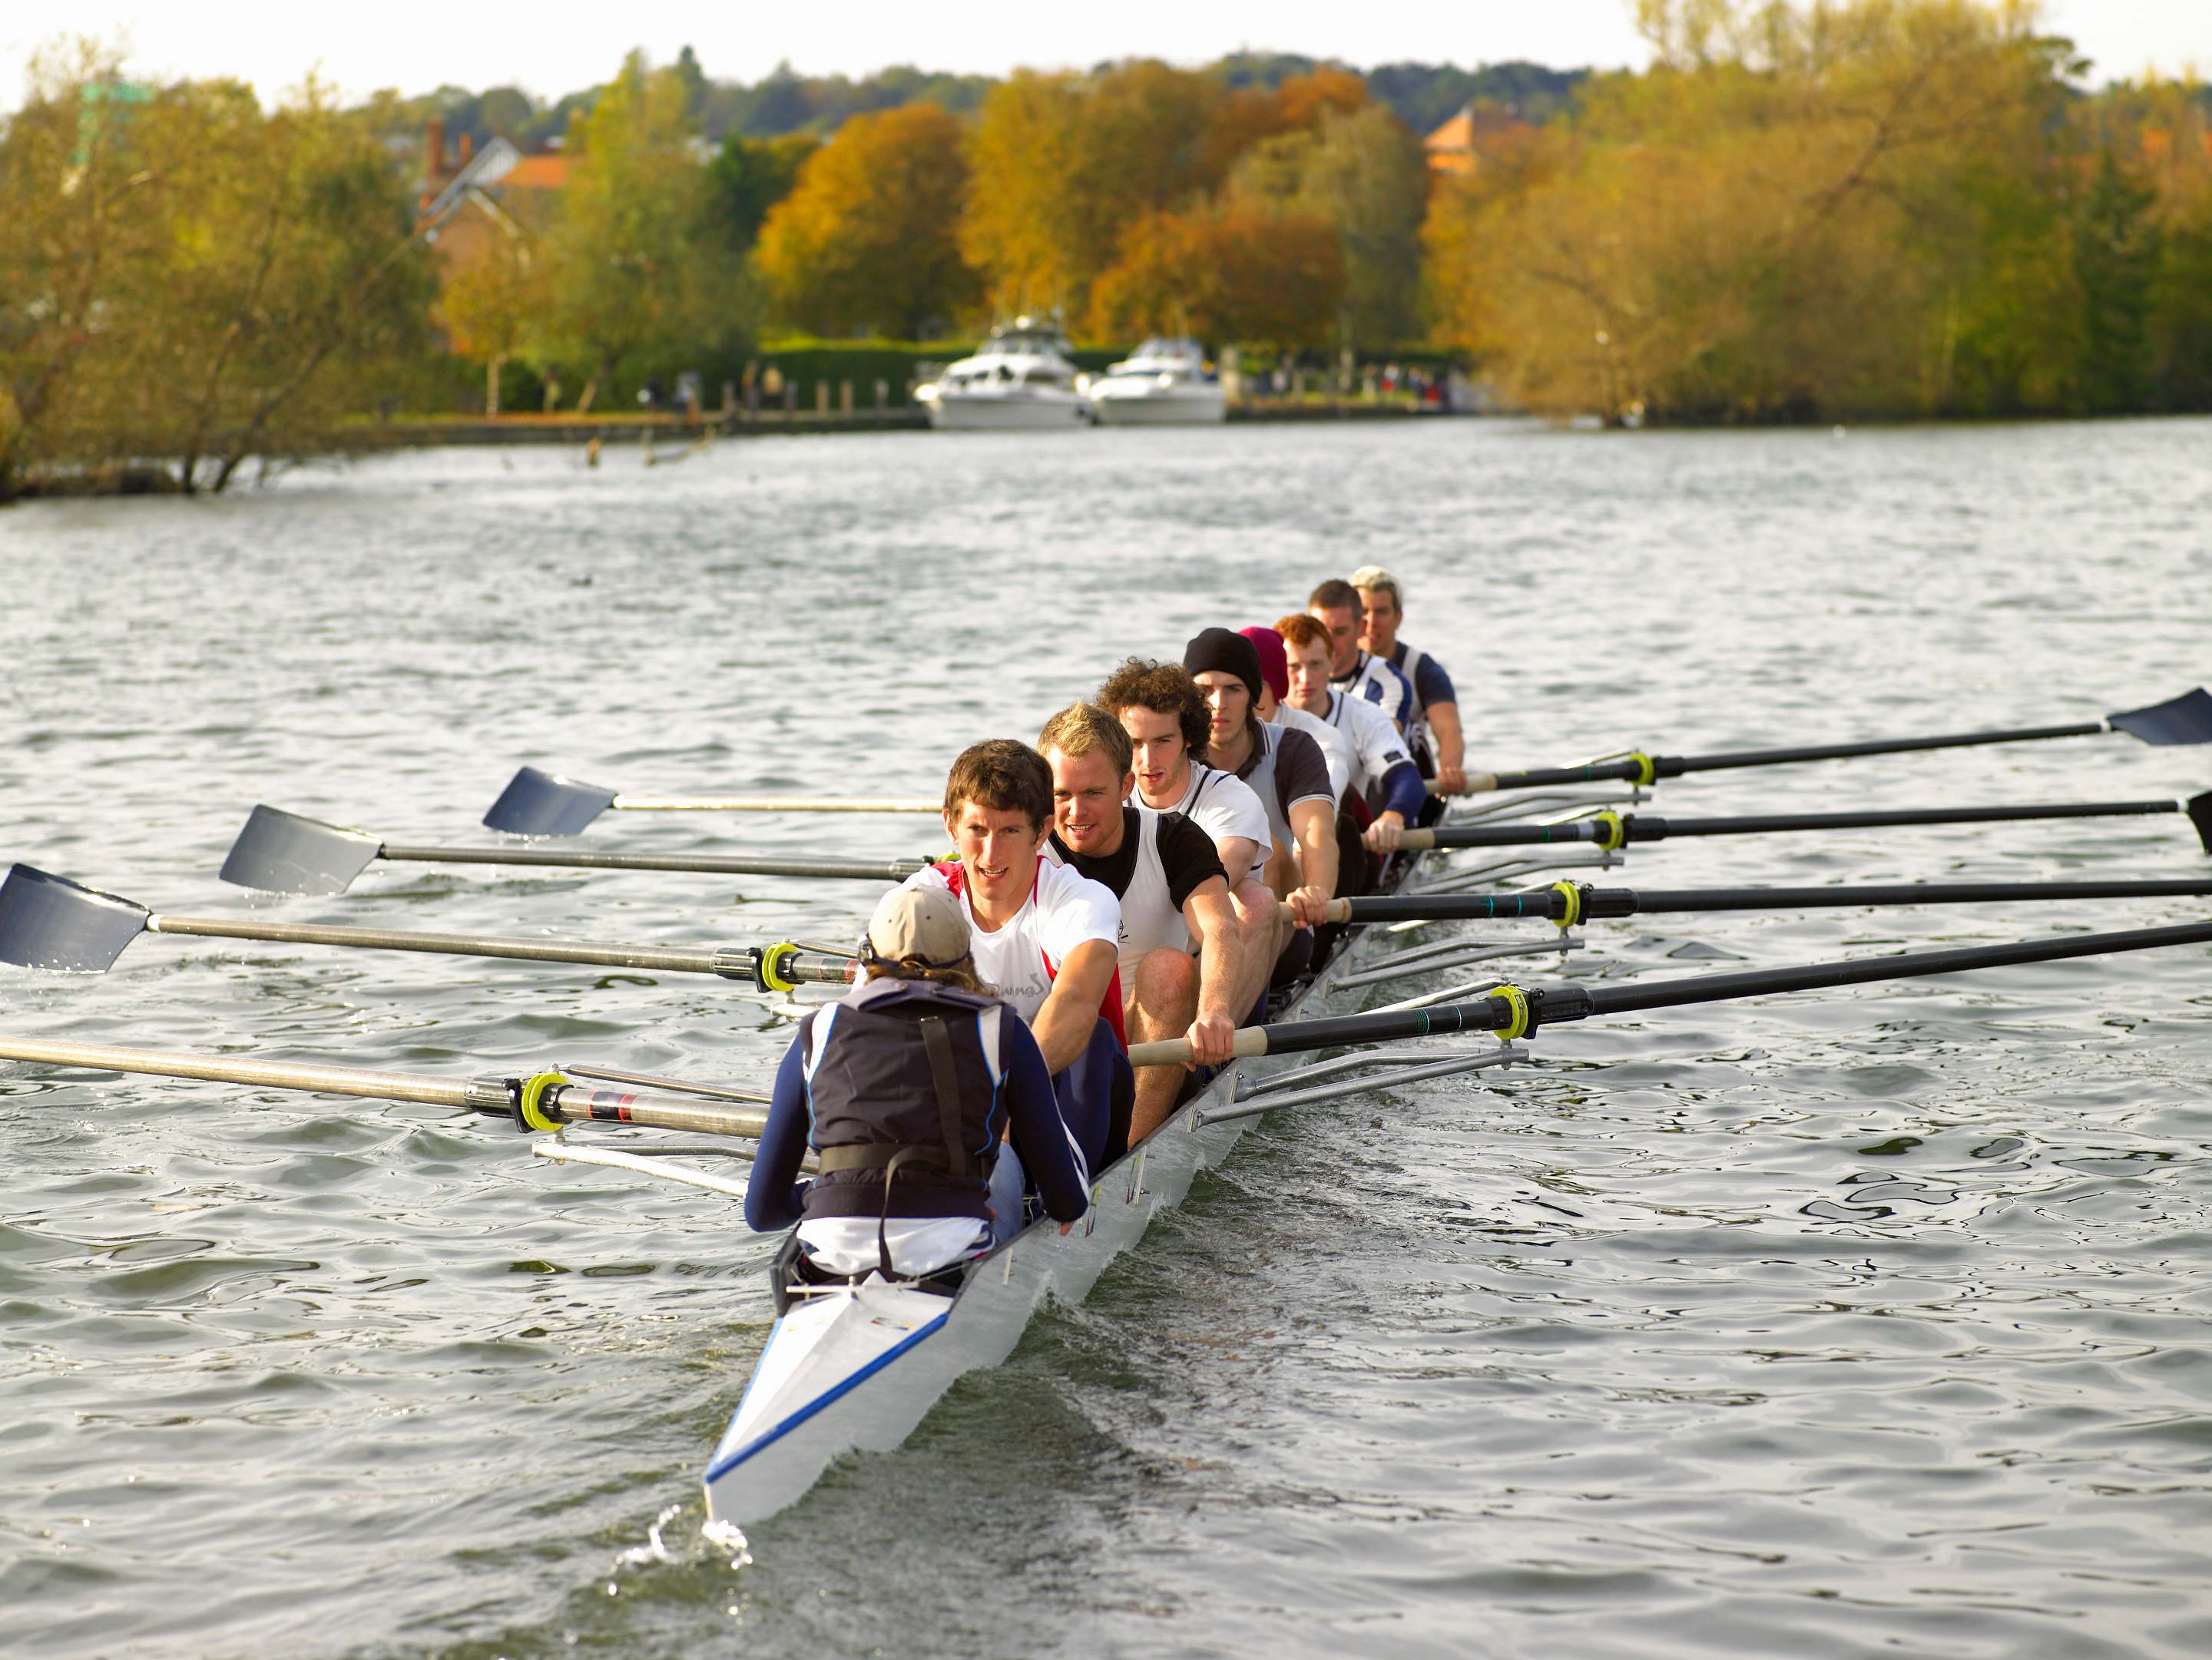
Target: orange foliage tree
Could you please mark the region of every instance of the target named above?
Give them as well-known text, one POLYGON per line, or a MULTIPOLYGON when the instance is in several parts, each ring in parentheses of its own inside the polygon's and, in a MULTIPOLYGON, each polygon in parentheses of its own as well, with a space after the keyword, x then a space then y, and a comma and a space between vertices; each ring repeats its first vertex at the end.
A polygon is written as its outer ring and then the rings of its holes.
POLYGON ((818 334, 872 332, 919 339, 942 330, 979 297, 977 277, 962 257, 955 233, 969 182, 962 131, 957 119, 934 104, 921 103, 850 119, 803 164, 792 192, 769 210, 755 256, 778 315, 786 322, 818 334))
POLYGON ((1271 212, 1249 203, 1148 215, 1128 228, 1120 260, 1099 277, 1091 292, 1091 322, 1093 331, 1106 336, 1188 332, 1215 342, 1237 341, 1301 349, 1326 345, 1336 336, 1346 289, 1340 237, 1329 222, 1310 214, 1271 212))

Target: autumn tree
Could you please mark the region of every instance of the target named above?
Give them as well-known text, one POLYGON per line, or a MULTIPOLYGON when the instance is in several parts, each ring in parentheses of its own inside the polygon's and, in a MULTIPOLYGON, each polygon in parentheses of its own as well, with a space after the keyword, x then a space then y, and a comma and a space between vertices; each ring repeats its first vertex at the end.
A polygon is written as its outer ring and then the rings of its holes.
POLYGON ((1123 233, 1141 216, 1181 204, 1208 183, 1206 137, 1222 89, 1210 76, 1137 59, 1088 76, 1018 70, 986 98, 970 140, 971 188, 960 228, 960 245, 968 261, 983 274, 992 299, 1001 309, 1085 311, 1091 283, 1119 257, 1123 233))
POLYGON ((1335 339, 1346 287, 1340 240, 1333 226, 1318 217, 1243 203, 1147 216, 1129 228, 1122 258, 1099 277, 1092 293, 1091 327, 1101 335, 1191 334, 1218 343, 1232 341, 1299 350, 1328 345, 1335 339))
POLYGON ((907 338, 925 338, 976 301, 980 285, 961 255, 956 233, 968 180, 963 133, 953 116, 924 102, 850 120, 803 165, 794 190, 767 216, 757 257, 778 316, 803 329, 823 334, 887 333, 907 338))
POLYGON ((712 215, 732 251, 744 252, 751 251, 770 210, 791 193, 801 168, 819 147, 819 140, 805 133, 756 139, 734 131, 726 136, 709 167, 712 215))
POLYGON ((678 368, 685 356, 716 351, 743 334, 750 319, 750 294, 741 263, 713 227, 709 180, 693 149, 689 87, 674 71, 653 70, 634 52, 574 130, 579 154, 558 216, 544 243, 547 316, 531 349, 533 361, 550 369, 566 365, 580 369, 586 383, 578 407, 588 410, 611 379, 678 368))

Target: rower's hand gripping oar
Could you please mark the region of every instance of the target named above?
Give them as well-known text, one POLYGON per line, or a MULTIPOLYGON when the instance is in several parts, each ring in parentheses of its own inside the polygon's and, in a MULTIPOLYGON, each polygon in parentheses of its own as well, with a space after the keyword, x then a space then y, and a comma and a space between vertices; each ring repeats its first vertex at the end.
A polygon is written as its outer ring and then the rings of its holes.
POLYGON ((775 857, 662 854, 396 845, 365 833, 262 805, 255 807, 227 857, 220 875, 226 882, 264 891, 311 895, 337 895, 375 860, 508 866, 672 872, 718 875, 759 875, 897 882, 937 861, 929 858, 865 860, 775 857))
POLYGON ((520 769, 482 819, 487 828, 527 836, 567 836, 579 833, 607 811, 690 811, 939 813, 942 801, 910 799, 632 796, 527 766, 520 769))
MULTIPOLYGON (((2174 926, 1615 985, 1558 984, 1531 988, 1504 984, 1473 1002, 1291 1022, 1238 1031, 1231 1054, 1246 1058, 1317 1049, 1474 1031, 1491 1031, 1507 1043, 1528 1036, 1539 1027, 1610 1014, 2175 946, 2212 944, 2212 921, 2174 926)), ((1186 1064, 1191 1056, 1185 1039, 1132 1044, 1127 1055, 1133 1066, 1186 1064)))
MULTIPOLYGON (((512 1121, 518 1129, 550 1133, 571 1123, 617 1124, 757 1140, 766 1123, 765 1113, 740 1108, 710 1106, 585 1087, 552 1069, 526 1078, 459 1079, 340 1067, 240 1061, 234 1058, 135 1049, 0 1038, 0 1060, 216 1082, 459 1108, 512 1121)), ((656 1079, 679 1090, 694 1087, 656 1079)))
POLYGON ((1639 751, 1580 765, 1469 775, 1467 794, 1571 784, 1600 780, 1622 780, 1648 786, 1658 780, 1692 773, 2123 733, 2155 746, 2212 743, 2212 692, 2201 687, 2164 702, 2071 724, 1673 757, 1650 755, 1639 751))
POLYGON ((857 966, 850 958, 808 951, 794 944, 706 949, 563 942, 362 928, 258 923, 160 915, 134 902, 18 863, 0 878, 0 963, 54 971, 103 972, 143 933, 630 968, 653 971, 703 974, 746 982, 763 992, 788 993, 800 982, 848 983, 857 966))
POLYGON ((1403 832, 1401 846, 1417 850, 1588 842, 1609 851, 1632 843, 1653 842, 1674 837, 1711 836, 2176 814, 2187 815, 2206 853, 2212 853, 2212 791, 2187 799, 1710 818, 1669 818, 1650 814, 1605 811, 1590 816, 1541 824, 1445 825, 1403 832))

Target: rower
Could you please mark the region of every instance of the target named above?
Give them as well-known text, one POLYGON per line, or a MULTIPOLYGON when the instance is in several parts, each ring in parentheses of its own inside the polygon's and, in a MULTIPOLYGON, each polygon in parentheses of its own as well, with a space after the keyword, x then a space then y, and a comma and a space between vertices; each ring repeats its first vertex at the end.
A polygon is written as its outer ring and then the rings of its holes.
POLYGON ((1368 654, 1395 667, 1411 688, 1414 711, 1407 731, 1416 763, 1432 781, 1434 795, 1445 799, 1465 792, 1463 731, 1453 683, 1440 662, 1397 638, 1404 611, 1404 587, 1386 569, 1370 564, 1354 571, 1350 581, 1360 600, 1362 618, 1359 643, 1368 654))
POLYGON ((1291 904, 1291 916, 1279 916, 1270 955, 1273 984, 1302 970, 1310 955, 1310 934, 1303 939, 1296 964, 1286 966, 1280 961, 1298 931, 1326 921, 1326 906, 1336 890, 1335 797, 1330 788, 1327 763, 1319 745, 1304 734, 1262 721, 1256 712, 1264 692, 1259 655, 1251 642, 1226 629, 1211 627, 1188 642, 1182 662, 1206 698, 1210 720, 1204 763, 1234 774, 1255 791, 1267 813, 1273 849, 1262 875, 1268 890, 1291 904))
POLYGON ((1340 803, 1359 767, 1358 758, 1344 734, 1319 718, 1284 701, 1289 696, 1288 661, 1284 638, 1273 628, 1253 624, 1237 631, 1253 644, 1261 663, 1261 692, 1255 710, 1261 721, 1304 733, 1321 746, 1334 795, 1340 803))
MULTIPOLYGON (((898 887, 879 902, 859 952, 867 978, 835 1002, 805 1015, 780 1067, 744 1198, 747 1223, 762 1232, 796 1225, 793 1253, 778 1283, 927 1278, 987 1252, 994 1242, 989 1194, 1006 1135, 1049 1213, 1066 1228, 1086 1211, 1089 1168, 1060 1117, 1046 1061, 1029 1031, 976 977, 969 925, 958 903, 943 891, 898 887), (808 1147, 817 1152, 822 1174, 811 1183, 796 1179, 808 1147)), ((1019 1183, 1012 1185, 1012 1209, 1020 1212, 1019 1183)))
MULTIPOLYGON (((1133 1042, 1182 1037, 1192 1046, 1192 1069, 1226 1063, 1238 1015, 1242 952, 1237 921, 1218 851, 1207 833, 1183 815, 1126 803, 1135 787, 1130 739, 1120 722, 1097 706, 1079 702, 1051 717, 1037 743, 1053 775, 1054 829, 1045 855, 1109 888, 1120 905, 1119 972, 1127 1031, 1133 1042)), ((1139 1141, 1171 1116, 1184 1072, 1171 1066, 1138 1068, 1130 1140, 1139 1141)))
POLYGON ((1188 672, 1179 666, 1131 657, 1109 676, 1092 701, 1117 720, 1131 739, 1135 786, 1131 803, 1185 815, 1212 836, 1223 866, 1238 926, 1240 946, 1237 1009, 1258 1012, 1275 957, 1276 899, 1261 878, 1273 848, 1267 814, 1256 793, 1234 775, 1194 759, 1205 750, 1211 722, 1206 703, 1188 672))
POLYGON ((1327 626, 1332 644, 1331 684, 1336 689, 1382 708, 1401 735, 1407 735, 1415 711, 1413 690, 1397 669, 1361 648, 1358 633, 1362 611, 1359 592, 1348 582, 1333 578, 1320 584, 1309 597, 1308 612, 1327 626))
POLYGON ((1353 782, 1375 815, 1362 840, 1370 851, 1386 857, 1398 848, 1405 828, 1416 818, 1427 797, 1424 783, 1401 737, 1377 706, 1332 688, 1329 676, 1334 655, 1331 629, 1320 617, 1305 614, 1286 616, 1278 621, 1277 629, 1284 637, 1288 660, 1290 695, 1285 702, 1330 724, 1346 736, 1359 761, 1353 782))
POLYGON ((1041 856, 1052 819, 1052 774, 1040 756, 1020 742, 1001 739, 973 745, 957 758, 945 786, 942 822, 959 855, 908 877, 905 886, 949 891, 960 900, 974 933, 973 952, 983 982, 1011 1005, 1028 1025, 1051 1072, 1060 1110, 1092 1170, 1103 1168, 1126 1149, 1134 1083, 1126 1057, 1122 1000, 1116 970, 1119 909, 1109 890, 1041 856))

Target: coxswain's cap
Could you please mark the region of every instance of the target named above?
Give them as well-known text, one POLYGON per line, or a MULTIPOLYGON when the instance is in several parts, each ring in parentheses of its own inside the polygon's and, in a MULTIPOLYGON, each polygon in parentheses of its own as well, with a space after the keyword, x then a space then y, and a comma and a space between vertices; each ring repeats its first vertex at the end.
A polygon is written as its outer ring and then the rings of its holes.
POLYGON ((971 949, 969 925, 960 901, 948 892, 933 887, 901 887, 891 889, 879 903, 871 920, 864 944, 864 957, 895 964, 913 962, 929 969, 948 969, 969 958, 971 949))
POLYGON ((1259 660, 1262 678, 1279 702, 1287 701, 1289 690, 1287 656, 1283 637, 1272 628, 1253 625, 1239 631, 1244 638, 1251 642, 1259 660))
POLYGON ((1244 682, 1253 700, 1258 700, 1261 684, 1261 663, 1252 642, 1228 629, 1218 627, 1204 629, 1188 643, 1182 661, 1184 669, 1194 676, 1209 671, 1228 672, 1244 682))

